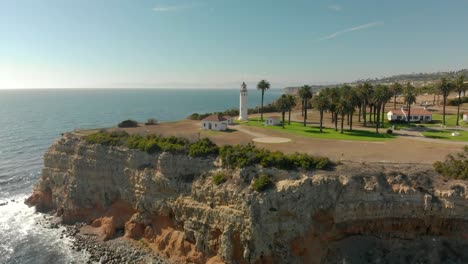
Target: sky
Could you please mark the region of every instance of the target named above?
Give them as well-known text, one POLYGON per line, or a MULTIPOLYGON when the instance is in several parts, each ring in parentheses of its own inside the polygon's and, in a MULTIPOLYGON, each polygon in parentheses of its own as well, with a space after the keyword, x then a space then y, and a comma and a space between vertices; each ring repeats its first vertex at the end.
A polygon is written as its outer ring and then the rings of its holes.
POLYGON ((394 0, 390 1, 372 0, 172 0, 0 0, 0 89, 29 88, 238 88, 243 81, 252 86, 261 79, 267 79, 274 88, 307 84, 326 84, 389 76, 402 73, 448 71, 468 68, 468 0, 394 0))

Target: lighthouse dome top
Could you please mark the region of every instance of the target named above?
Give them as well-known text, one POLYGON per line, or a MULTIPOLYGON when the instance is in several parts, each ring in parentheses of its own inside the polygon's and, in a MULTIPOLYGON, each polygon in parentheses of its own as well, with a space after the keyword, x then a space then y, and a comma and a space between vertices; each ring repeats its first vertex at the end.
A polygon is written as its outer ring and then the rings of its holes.
POLYGON ((244 81, 241 86, 241 91, 245 92, 244 91, 246 92, 247 90, 247 86, 244 81))

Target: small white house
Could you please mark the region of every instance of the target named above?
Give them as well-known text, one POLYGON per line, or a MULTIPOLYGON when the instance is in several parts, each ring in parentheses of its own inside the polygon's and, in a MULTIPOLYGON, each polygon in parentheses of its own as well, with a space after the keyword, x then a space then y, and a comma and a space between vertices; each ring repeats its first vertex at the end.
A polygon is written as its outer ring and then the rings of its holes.
MULTIPOLYGON (((425 109, 418 108, 420 109, 414 108, 416 109, 411 109, 410 114, 411 116, 409 117, 411 122, 417 122, 421 121, 425 122, 432 121, 432 113, 425 109)), ((408 110, 401 108, 403 109, 396 109, 392 110, 387 113, 387 117, 388 121, 403 121, 407 122, 408 120, 408 110)))
POLYGON ((234 125, 234 117, 230 116, 223 116, 226 120, 228 125, 234 125))
POLYGON ((215 114, 214 114, 207 117, 201 121, 201 128, 205 130, 209 130, 222 131, 227 129, 228 121, 223 116, 215 114))
POLYGON ((463 116, 463 121, 468 122, 468 113, 464 113, 463 116))
POLYGON ((281 124, 281 121, 279 117, 267 117, 265 120, 265 125, 268 126, 276 126, 281 124))

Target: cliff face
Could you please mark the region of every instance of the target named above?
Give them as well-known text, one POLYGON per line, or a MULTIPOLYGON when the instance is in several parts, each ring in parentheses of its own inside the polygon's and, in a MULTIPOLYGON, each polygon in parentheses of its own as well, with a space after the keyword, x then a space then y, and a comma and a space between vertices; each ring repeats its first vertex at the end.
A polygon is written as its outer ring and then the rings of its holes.
POLYGON ((110 239, 119 230, 123 230, 126 237, 142 241, 174 262, 217 263, 318 263, 348 260, 361 262, 392 258, 391 250, 400 250, 404 244, 416 252, 423 250, 433 252, 422 256, 406 253, 406 262, 416 258, 448 259, 447 254, 455 261, 467 259, 462 246, 468 245, 468 220, 466 184, 462 182, 442 181, 430 168, 405 166, 353 164, 341 165, 335 171, 302 173, 252 167, 232 171, 224 170, 215 158, 191 158, 187 156, 164 153, 150 155, 137 150, 89 144, 84 140, 71 134, 67 134, 52 146, 46 154, 42 177, 28 203, 43 211, 54 210, 67 223, 82 221, 90 224, 84 231, 95 233, 102 239, 110 239), (275 187, 263 193, 254 192, 249 185, 260 172, 272 175, 275 180, 275 187), (222 171, 229 179, 219 186, 212 182, 212 174, 222 171))

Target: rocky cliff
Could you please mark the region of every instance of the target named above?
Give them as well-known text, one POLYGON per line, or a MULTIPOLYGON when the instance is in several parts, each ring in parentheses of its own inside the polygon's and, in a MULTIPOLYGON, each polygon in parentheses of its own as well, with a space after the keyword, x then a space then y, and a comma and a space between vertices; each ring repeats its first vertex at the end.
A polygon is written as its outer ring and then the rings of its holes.
POLYGON ((27 203, 42 211, 51 211, 62 217, 65 223, 85 222, 90 225, 84 228, 105 240, 114 238, 117 231, 124 231, 125 237, 141 241, 175 263, 317 263, 412 262, 418 261, 437 262, 441 260, 457 263, 468 259, 468 255, 463 248, 467 246, 468 230, 467 187, 465 182, 443 180, 429 167, 411 165, 361 164, 344 164, 331 171, 298 172, 250 167, 239 170, 227 170, 214 158, 196 158, 166 153, 149 154, 136 150, 92 144, 73 134, 66 134, 53 144, 45 156, 45 164, 41 179, 27 203), (271 189, 260 193, 252 190, 251 181, 262 172, 273 176, 275 184, 271 189), (227 175, 227 181, 219 185, 214 184, 212 176, 216 173, 227 175))

